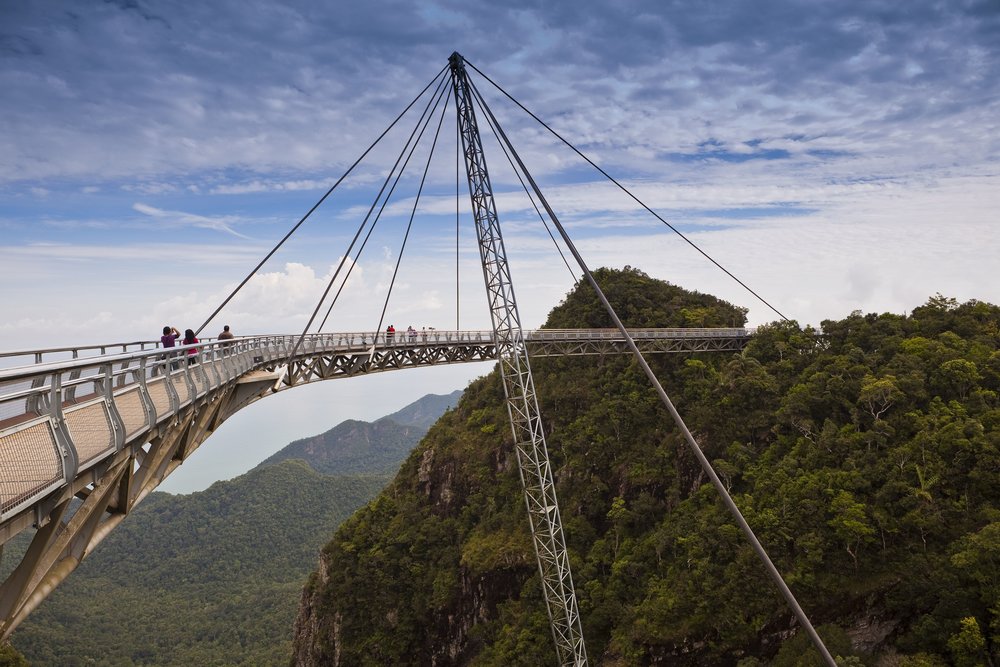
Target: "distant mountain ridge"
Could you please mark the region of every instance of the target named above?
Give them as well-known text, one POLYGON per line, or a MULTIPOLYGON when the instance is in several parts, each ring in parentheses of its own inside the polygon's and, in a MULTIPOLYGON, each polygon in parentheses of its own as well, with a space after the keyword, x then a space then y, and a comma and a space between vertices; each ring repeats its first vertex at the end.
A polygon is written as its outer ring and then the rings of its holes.
POLYGON ((434 424, 447 409, 457 406, 458 402, 462 395, 464 390, 455 390, 449 394, 441 395, 429 394, 408 405, 396 412, 382 418, 378 421, 389 419, 403 425, 415 426, 427 430, 434 424))
POLYGON ((325 474, 393 474, 403 460, 436 420, 450 407, 457 405, 462 389, 445 395, 429 394, 396 412, 372 422, 347 420, 322 434, 294 441, 259 464, 257 468, 273 465, 284 460, 299 459, 306 461, 316 471, 325 474))

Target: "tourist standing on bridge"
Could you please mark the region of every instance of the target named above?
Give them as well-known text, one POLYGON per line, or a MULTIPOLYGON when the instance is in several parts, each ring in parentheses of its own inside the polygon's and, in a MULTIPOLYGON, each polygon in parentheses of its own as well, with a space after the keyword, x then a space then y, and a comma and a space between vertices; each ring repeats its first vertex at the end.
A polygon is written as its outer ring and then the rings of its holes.
POLYGON ((386 343, 389 344, 394 341, 395 327, 391 324, 387 327, 385 336, 386 338, 386 343))
MULTIPOLYGON (((230 341, 234 338, 234 334, 230 330, 230 326, 225 324, 223 330, 218 336, 218 340, 223 341, 230 341)), ((229 342, 224 345, 228 346, 233 344, 229 342)))
MULTIPOLYGON (((175 347, 175 341, 180 336, 180 332, 174 327, 168 326, 164 326, 161 338, 161 348, 171 348, 175 347)), ((171 362, 171 370, 176 370, 177 366, 177 362, 171 362)), ((174 354, 164 355, 164 358, 170 357, 174 354)))
POLYGON ((176 339, 180 336, 180 332, 175 327, 165 326, 163 329, 163 334, 161 337, 161 346, 165 348, 170 347, 174 347, 176 339))
MULTIPOLYGON (((196 338, 192 329, 185 329, 185 336, 183 342, 184 345, 192 345, 197 343, 200 341, 196 338)), ((187 350, 188 358, 188 365, 197 363, 198 348, 191 348, 187 350)))

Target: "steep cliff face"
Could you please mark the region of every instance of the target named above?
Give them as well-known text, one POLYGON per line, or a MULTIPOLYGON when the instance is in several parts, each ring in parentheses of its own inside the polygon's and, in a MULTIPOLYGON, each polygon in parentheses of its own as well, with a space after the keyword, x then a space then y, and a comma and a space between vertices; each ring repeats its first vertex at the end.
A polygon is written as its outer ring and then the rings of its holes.
MULTIPOLYGON (((961 305, 934 299, 908 317, 854 315, 840 322, 825 322, 822 338, 788 324, 763 328, 743 355, 650 356, 651 363, 752 526, 835 652, 893 655, 956 659, 994 651, 993 627, 1000 628, 997 589, 989 564, 1000 558, 1000 407, 1000 308, 975 302, 961 305)), ((759 657, 790 666, 814 660, 787 610, 644 379, 627 357, 537 359, 533 366, 591 662, 608 665, 754 665, 759 657)), ((499 378, 494 373, 471 384, 458 406, 434 425, 381 496, 345 523, 327 546, 304 592, 295 630, 295 664, 552 665, 554 653, 535 563, 499 378)), ((599 279, 622 318, 631 326, 726 326, 743 324, 743 311, 711 297, 688 292, 628 270, 599 272, 599 279)), ((608 326, 589 291, 582 287, 553 310, 548 326, 608 326)))
MULTIPOLYGON (((534 571, 533 553, 524 529, 498 538, 504 543, 477 546, 477 514, 496 514, 495 486, 498 480, 516 475, 509 447, 502 447, 498 436, 488 445, 467 434, 467 422, 489 419, 462 405, 444 416, 404 465, 394 483, 382 496, 350 520, 351 525, 324 549, 316 572, 305 589, 295 627, 296 665, 359 665, 366 656, 378 664, 461 664, 480 649, 483 642, 474 629, 495 617, 498 603, 517 596, 524 579, 534 571), (490 507, 480 507, 477 498, 491 497, 490 507), (477 565, 473 558, 490 557, 488 566, 477 565), (477 550, 490 552, 478 557, 477 550)), ((491 376, 474 384, 467 391, 477 395, 472 404, 489 404, 502 408, 499 384, 491 376)), ((504 514, 525 515, 516 495, 507 488, 504 514)), ((489 434, 504 423, 490 420, 489 434)))
POLYGON ((341 640, 339 633, 339 620, 337 616, 323 618, 318 614, 319 600, 315 593, 325 587, 329 581, 327 574, 330 564, 325 554, 321 553, 316 571, 312 575, 309 586, 304 589, 298 612, 294 622, 293 645, 293 664, 305 667, 317 667, 322 664, 340 665, 340 658, 336 648, 341 640), (330 637, 334 647, 333 652, 323 663, 326 651, 319 647, 327 643, 325 637, 330 637))
MULTIPOLYGON (((470 385, 458 407, 437 422, 381 497, 350 520, 324 550, 318 570, 305 589, 296 628, 296 664, 358 664, 366 658, 385 664, 463 664, 495 654, 498 661, 512 649, 524 660, 550 661, 553 650, 512 446, 502 387, 496 372, 470 385)), ((686 459, 675 460, 665 424, 646 429, 646 412, 659 410, 624 357, 534 361, 536 380, 568 536, 577 550, 605 530, 612 498, 635 485, 659 496, 662 510, 666 496, 675 496, 678 474, 689 487, 696 476, 686 459), (644 440, 648 430, 657 441, 623 448, 621 442, 644 440), (629 377, 625 392, 616 386, 623 372, 629 377)), ((633 326, 680 326, 696 317, 698 326, 742 325, 745 313, 712 297, 689 293, 631 271, 598 273, 625 322, 633 326)), ((572 295, 550 315, 547 327, 610 326, 586 290, 572 295)), ((659 359, 661 368, 676 366, 678 360, 659 359)))

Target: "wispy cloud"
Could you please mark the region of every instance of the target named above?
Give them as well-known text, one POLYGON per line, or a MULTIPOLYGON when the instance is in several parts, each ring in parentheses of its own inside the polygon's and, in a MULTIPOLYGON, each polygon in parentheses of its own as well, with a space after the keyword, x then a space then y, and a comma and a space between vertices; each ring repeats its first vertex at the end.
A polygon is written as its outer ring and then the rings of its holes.
POLYGON ((225 265, 250 266, 268 250, 260 246, 253 247, 188 243, 180 243, 175 240, 170 242, 138 244, 92 245, 45 243, 0 247, 0 260, 15 273, 28 271, 60 276, 69 279, 75 265, 84 262, 100 262, 111 263, 120 268, 141 268, 142 264, 153 265, 160 263, 164 265, 201 265, 205 267, 225 265))
POLYGON ((331 182, 308 179, 285 181, 255 179, 251 181, 214 186, 208 191, 212 194, 222 194, 231 195, 273 192, 290 192, 326 189, 330 188, 331 182))
POLYGON ((224 232, 237 237, 250 240, 250 238, 234 230, 230 225, 240 220, 235 216, 228 216, 210 217, 177 211, 164 210, 141 203, 135 203, 132 208, 138 212, 156 219, 159 225, 166 227, 195 227, 224 232))

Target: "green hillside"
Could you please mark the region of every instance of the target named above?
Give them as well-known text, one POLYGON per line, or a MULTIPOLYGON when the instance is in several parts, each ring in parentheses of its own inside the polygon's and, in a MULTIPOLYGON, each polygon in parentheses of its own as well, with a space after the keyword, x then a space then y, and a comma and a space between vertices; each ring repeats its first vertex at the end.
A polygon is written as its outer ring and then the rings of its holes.
MULTIPOLYGON (((448 395, 427 395, 387 417, 371 423, 350 420, 321 435, 291 443, 245 476, 212 485, 206 492, 177 496, 157 492, 148 497, 16 631, 13 643, 37 665, 245 665, 284 664, 290 652, 292 622, 303 584, 323 543, 336 526, 383 487, 433 421, 458 400, 461 390, 448 395)), ((0 576, 15 567, 31 536, 23 533, 6 545, 0 576)), ((0 646, 0 666, 7 664, 10 648, 0 646)))
MULTIPOLYGON (((935 297, 909 315, 855 313, 804 333, 793 323, 763 327, 742 355, 649 356, 651 364, 773 559, 835 653, 856 664, 891 666, 997 664, 1000 630, 1000 307, 935 297)), ((784 604, 638 369, 625 357, 539 359, 533 365, 591 661, 602 665, 819 665, 784 604)), ((348 664, 545 665, 555 663, 498 377, 495 373, 470 385, 459 405, 436 424, 380 497, 347 521, 325 549, 297 619, 295 653, 299 665, 348 664)), ((740 325, 743 311, 710 297, 691 293, 628 269, 597 274, 624 322, 630 326, 740 325)), ((607 326, 606 318, 584 284, 550 314, 548 327, 607 326)))
POLYGON ((323 476, 300 461, 285 461, 212 486, 206 491, 183 496, 155 493, 145 500, 15 632, 12 644, 35 665, 285 665, 290 649, 290 630, 304 577, 313 566, 322 541, 351 513, 381 490, 387 478, 375 476, 323 476))

